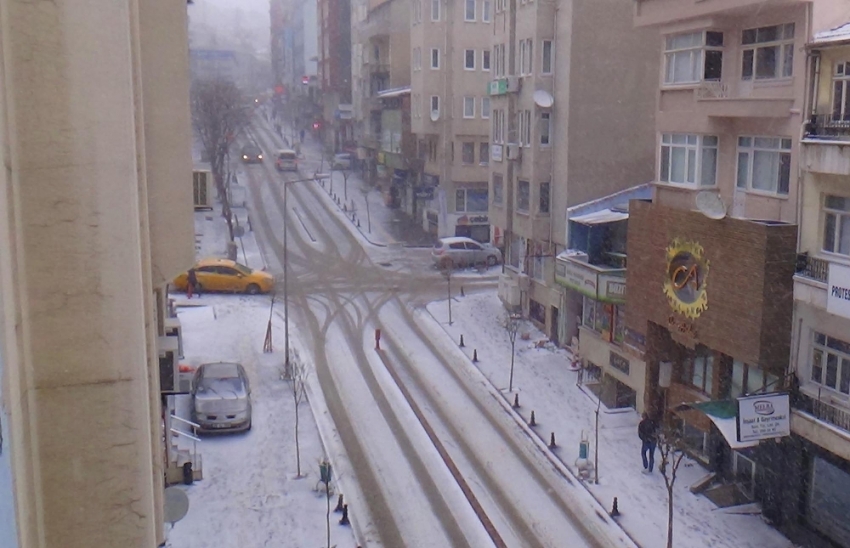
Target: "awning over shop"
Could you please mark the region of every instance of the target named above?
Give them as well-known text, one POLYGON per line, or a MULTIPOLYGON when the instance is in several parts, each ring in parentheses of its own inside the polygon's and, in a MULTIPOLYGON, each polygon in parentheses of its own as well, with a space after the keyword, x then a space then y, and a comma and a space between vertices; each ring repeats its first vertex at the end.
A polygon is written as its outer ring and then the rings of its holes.
POLYGON ((381 91, 377 93, 377 97, 382 98, 388 98, 397 97, 411 93, 411 87, 407 86, 405 87, 395 88, 381 91))
POLYGON ((627 220, 629 215, 627 211, 623 211, 607 208, 601 210, 569 218, 570 221, 576 222, 587 225, 593 225, 613 222, 618 221, 627 220))
POLYGON ((757 446, 759 441, 751 442, 739 442, 737 438, 737 406, 735 401, 710 401, 690 404, 690 407, 700 410, 712 421, 728 443, 731 449, 737 450, 757 446))

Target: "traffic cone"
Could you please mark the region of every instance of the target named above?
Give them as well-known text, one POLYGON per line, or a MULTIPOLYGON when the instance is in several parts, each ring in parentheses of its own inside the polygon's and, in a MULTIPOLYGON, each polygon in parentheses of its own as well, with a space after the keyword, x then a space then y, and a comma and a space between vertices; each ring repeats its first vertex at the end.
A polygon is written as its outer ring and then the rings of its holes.
POLYGON ((462 333, 460 336, 460 341, 459 345, 460 347, 464 347, 465 346, 464 342, 464 338, 462 333))
POLYGON ((549 448, 552 449, 556 448, 557 446, 555 440, 555 436, 554 432, 552 432, 550 438, 549 448))
POLYGON ((472 361, 474 362, 472 363, 476 363, 478 362, 477 349, 474 349, 472 361))
POLYGON ((535 413, 536 412, 532 411, 529 423, 529 426, 533 427, 536 426, 535 413))
POLYGON ((513 407, 514 409, 518 409, 520 406, 519 401, 518 394, 515 394, 515 398, 514 400, 513 407))

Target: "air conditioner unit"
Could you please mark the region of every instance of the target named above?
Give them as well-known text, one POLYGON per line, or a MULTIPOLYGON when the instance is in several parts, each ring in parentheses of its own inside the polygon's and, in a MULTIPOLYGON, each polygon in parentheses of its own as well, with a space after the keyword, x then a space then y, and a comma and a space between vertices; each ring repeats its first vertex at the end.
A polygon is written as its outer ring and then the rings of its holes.
POLYGON ((509 308, 519 307, 521 304, 519 284, 516 279, 507 274, 502 274, 499 279, 498 294, 501 301, 509 308))
POLYGON ((518 93, 521 89, 521 84, 522 80, 516 76, 508 76, 507 79, 507 92, 512 93, 518 93))
POLYGON ((525 274, 520 274, 518 278, 518 284, 519 288, 523 291, 527 291, 530 289, 531 281, 530 277, 525 274))
POLYGON ((515 143, 509 143, 507 146, 507 160, 513 160, 517 161, 521 159, 521 155, 522 151, 521 147, 515 143))
POLYGON ((179 366, 177 358, 179 351, 179 344, 176 336, 159 336, 158 340, 160 383, 160 392, 165 393, 179 391, 179 366))
POLYGON ((211 171, 207 170, 195 170, 193 173, 193 187, 194 209, 213 209, 213 179, 211 171))

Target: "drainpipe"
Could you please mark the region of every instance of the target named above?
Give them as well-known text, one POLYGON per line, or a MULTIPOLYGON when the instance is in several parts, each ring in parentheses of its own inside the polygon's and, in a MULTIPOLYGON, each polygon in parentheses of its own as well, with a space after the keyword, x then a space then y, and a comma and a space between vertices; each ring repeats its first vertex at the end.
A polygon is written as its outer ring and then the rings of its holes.
MULTIPOLYGON (((554 10, 553 33, 551 44, 550 59, 552 73, 552 93, 554 100, 549 112, 549 134, 551 159, 550 163, 549 192, 549 254, 552 259, 553 286, 557 286, 554 280, 554 275, 556 264, 556 247, 553 241, 553 236, 555 220, 554 206, 555 186, 555 159, 557 155, 555 151, 556 143, 556 112, 558 107, 557 92, 557 86, 558 76, 555 55, 557 51, 558 29, 558 19, 560 7, 556 2, 554 10)), ((559 340, 565 339, 565 319, 567 315, 563 313, 566 307, 566 292, 558 287, 559 299, 559 310, 557 330, 559 340)), ((568 225, 568 221, 565 210, 565 238, 568 225)), ((542 58, 543 48, 541 42, 540 49, 541 54, 540 61, 542 69, 542 58)))

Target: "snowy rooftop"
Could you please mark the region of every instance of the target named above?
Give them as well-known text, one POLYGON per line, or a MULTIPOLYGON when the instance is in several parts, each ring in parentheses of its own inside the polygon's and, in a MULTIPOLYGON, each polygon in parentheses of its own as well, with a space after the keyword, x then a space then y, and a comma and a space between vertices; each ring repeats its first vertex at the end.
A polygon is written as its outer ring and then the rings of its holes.
POLYGON ((815 33, 814 37, 811 43, 814 44, 826 44, 850 41, 850 22, 847 23, 832 29, 815 33))

